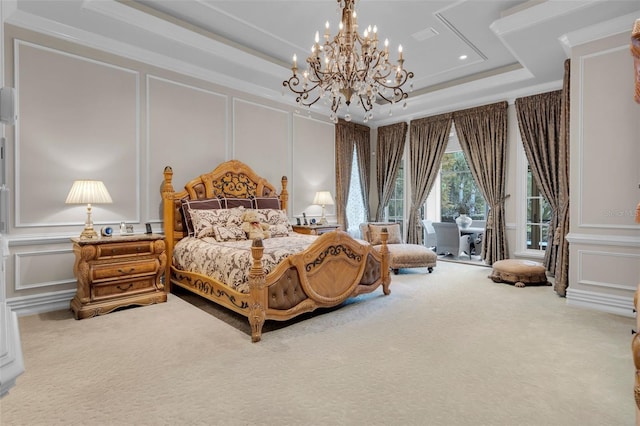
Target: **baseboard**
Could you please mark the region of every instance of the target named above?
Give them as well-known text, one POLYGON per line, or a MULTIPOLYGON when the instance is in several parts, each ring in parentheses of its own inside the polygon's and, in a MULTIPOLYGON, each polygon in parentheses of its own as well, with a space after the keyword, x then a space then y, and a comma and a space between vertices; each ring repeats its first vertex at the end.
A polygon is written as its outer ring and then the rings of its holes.
POLYGON ((16 378, 24 372, 24 364, 19 332, 18 321, 17 314, 10 309, 4 303, 0 307, 0 318, 2 318, 2 330, 4 337, 0 343, 0 398, 8 393, 11 388, 16 385, 16 378))
POLYGON ((582 307, 629 317, 635 317, 633 301, 633 297, 624 297, 588 291, 576 289, 568 288, 566 293, 567 305, 582 307))
POLYGON ((39 294, 31 296, 26 296, 7 299, 7 305, 19 316, 33 315, 48 312, 59 310, 70 309, 70 301, 75 296, 76 290, 70 290, 39 294))

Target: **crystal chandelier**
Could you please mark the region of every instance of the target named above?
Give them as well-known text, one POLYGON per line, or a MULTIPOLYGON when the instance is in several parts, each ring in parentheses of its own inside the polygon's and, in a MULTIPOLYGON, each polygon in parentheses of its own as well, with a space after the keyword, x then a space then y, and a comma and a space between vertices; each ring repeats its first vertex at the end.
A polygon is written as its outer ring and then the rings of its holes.
POLYGON ((403 68, 404 59, 401 45, 398 49, 398 60, 396 65, 389 62, 388 40, 385 40, 383 50, 378 49, 378 40, 377 27, 368 27, 362 35, 358 34, 358 27, 355 9, 355 0, 337 0, 342 11, 342 16, 337 34, 332 40, 327 20, 324 36, 324 45, 319 44, 319 33, 316 32, 311 54, 306 60, 308 68, 299 75, 296 55, 293 56, 292 76, 283 82, 283 86, 287 87, 297 95, 296 100, 299 105, 309 107, 322 99, 331 104, 331 120, 338 122, 338 111, 345 104, 347 111, 344 117, 346 121, 351 121, 349 107, 353 101, 360 104, 365 112, 364 121, 366 122, 373 117, 372 109, 377 100, 382 100, 392 104, 403 101, 405 109, 408 95, 401 87, 414 75, 403 68))

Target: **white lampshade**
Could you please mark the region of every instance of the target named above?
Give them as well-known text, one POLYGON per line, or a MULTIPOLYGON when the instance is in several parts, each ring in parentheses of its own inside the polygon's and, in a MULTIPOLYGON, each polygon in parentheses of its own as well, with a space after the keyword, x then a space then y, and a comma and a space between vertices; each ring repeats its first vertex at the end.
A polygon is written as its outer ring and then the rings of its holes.
POLYGON ((328 191, 318 191, 315 195, 313 202, 314 205, 334 205, 334 201, 330 192, 328 191))
POLYGON ((112 199, 103 182, 95 180, 78 180, 73 183, 65 202, 67 204, 103 204, 112 203, 112 199))
POLYGON ((325 205, 333 205, 334 201, 329 191, 318 191, 315 195, 314 199, 312 203, 316 205, 322 205, 322 214, 320 219, 319 224, 327 224, 327 220, 325 214, 325 205))
POLYGON ((80 236, 82 238, 90 239, 97 238, 97 234, 94 230, 91 214, 91 204, 105 204, 112 203, 112 199, 103 182, 94 180, 78 180, 73 183, 65 202, 67 204, 87 204, 87 217, 85 227, 80 236))

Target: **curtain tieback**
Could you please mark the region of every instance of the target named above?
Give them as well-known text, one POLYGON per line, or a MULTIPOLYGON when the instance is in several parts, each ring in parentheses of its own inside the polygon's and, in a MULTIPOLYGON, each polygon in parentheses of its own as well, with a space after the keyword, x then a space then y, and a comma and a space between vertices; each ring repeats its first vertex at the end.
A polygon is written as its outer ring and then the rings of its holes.
POLYGON ((487 230, 493 229, 494 219, 494 210, 504 204, 505 200, 510 197, 510 194, 505 194, 504 196, 500 198, 497 202, 490 204, 490 208, 487 220, 486 227, 487 230))

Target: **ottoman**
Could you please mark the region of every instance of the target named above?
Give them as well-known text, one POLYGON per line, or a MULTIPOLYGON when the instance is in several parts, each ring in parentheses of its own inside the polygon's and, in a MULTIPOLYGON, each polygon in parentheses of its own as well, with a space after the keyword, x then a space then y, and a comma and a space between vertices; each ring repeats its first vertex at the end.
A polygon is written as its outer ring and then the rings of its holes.
MULTIPOLYGON (((389 264, 394 273, 397 274, 400 268, 411 268, 426 267, 429 273, 431 273, 436 265, 437 259, 436 253, 430 249, 424 246, 416 244, 408 244, 402 243, 400 244, 388 244, 387 247, 389 251, 389 264)), ((377 249, 381 246, 374 246, 377 249)))
POLYGON ((551 285, 546 276, 546 272, 544 266, 540 263, 528 260, 512 259, 505 259, 493 263, 492 268, 492 272, 489 278, 496 282, 504 282, 513 284, 517 287, 524 287, 527 285, 551 285))

